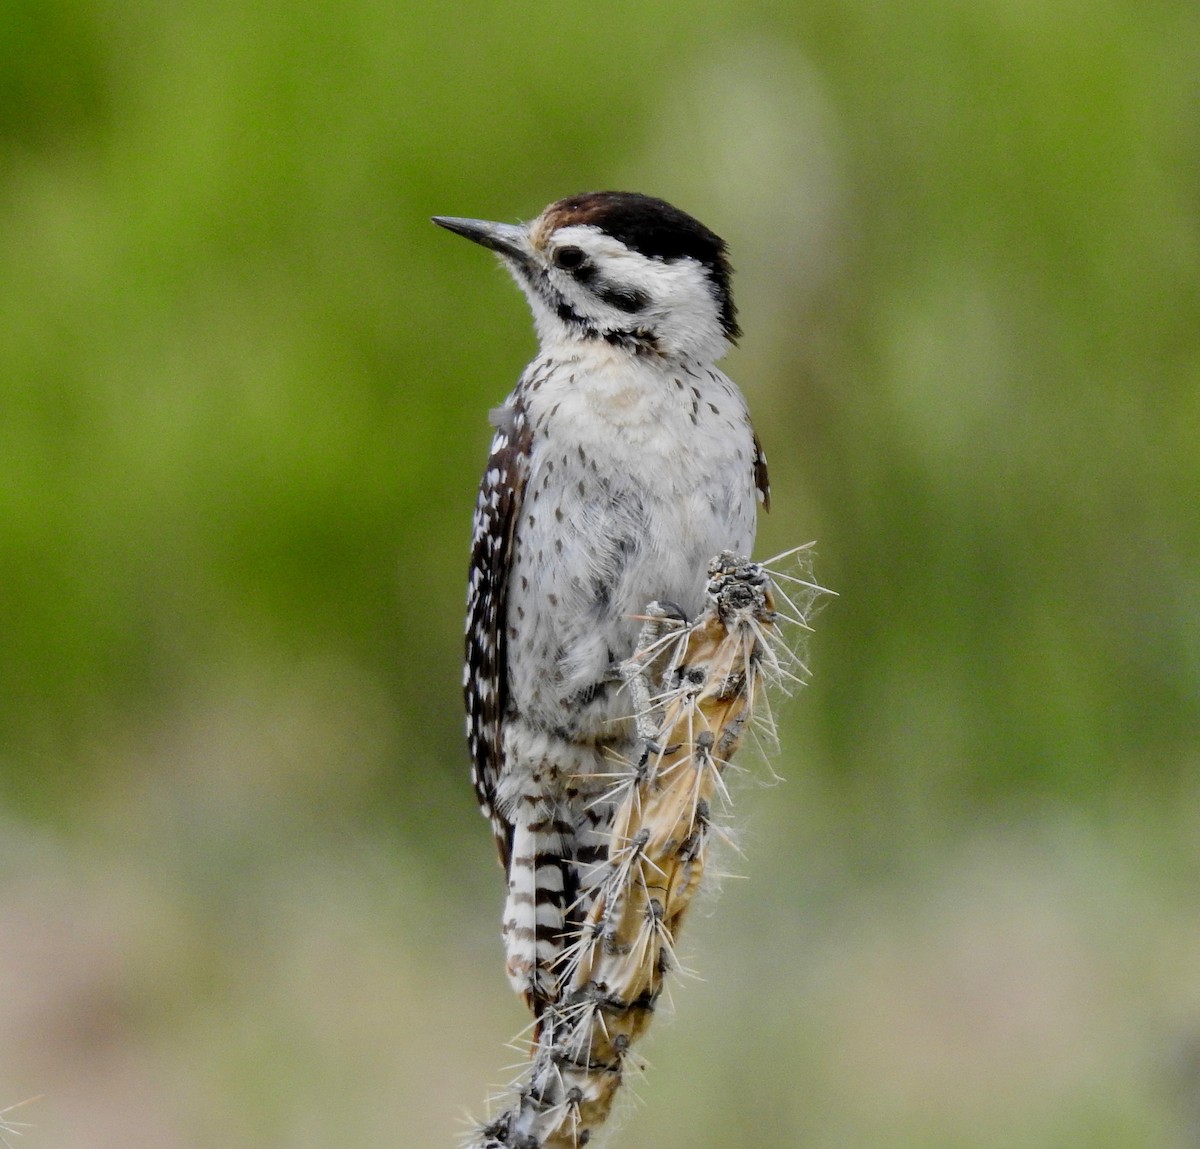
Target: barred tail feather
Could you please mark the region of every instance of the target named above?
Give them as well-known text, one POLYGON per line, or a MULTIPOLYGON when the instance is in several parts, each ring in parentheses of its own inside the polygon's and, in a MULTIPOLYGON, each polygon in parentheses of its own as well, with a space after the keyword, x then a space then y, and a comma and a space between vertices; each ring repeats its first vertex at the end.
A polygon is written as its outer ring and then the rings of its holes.
POLYGON ((502 931, 506 953, 506 971, 513 988, 524 996, 536 1015, 540 1015, 543 1006, 557 996, 556 960, 562 948, 567 894, 567 867, 564 860, 571 828, 560 820, 544 817, 532 822, 518 822, 514 826, 502 931))

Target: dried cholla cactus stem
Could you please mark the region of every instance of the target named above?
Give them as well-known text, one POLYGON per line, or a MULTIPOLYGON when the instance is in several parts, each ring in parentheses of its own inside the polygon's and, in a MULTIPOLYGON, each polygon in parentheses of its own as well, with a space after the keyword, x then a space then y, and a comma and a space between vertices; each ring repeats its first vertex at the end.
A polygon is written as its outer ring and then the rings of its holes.
POLYGON ((635 1064, 630 1050, 646 1030, 668 973, 678 967, 674 949, 680 926, 704 875, 714 802, 727 805, 729 797, 722 774, 754 722, 774 741, 774 728, 764 688, 802 684, 808 673, 797 652, 814 600, 824 591, 809 578, 808 548, 799 548, 764 564, 723 552, 709 564, 705 611, 690 623, 669 606, 650 603, 636 652, 620 670, 632 698, 642 752, 639 762, 620 764, 607 797, 616 803, 606 860, 592 888, 577 939, 563 954, 559 998, 544 1010, 532 1044, 531 1059, 503 1113, 472 1136, 468 1149, 581 1149, 606 1122, 625 1073, 635 1064), (799 569, 795 574, 767 568, 789 558, 799 569))

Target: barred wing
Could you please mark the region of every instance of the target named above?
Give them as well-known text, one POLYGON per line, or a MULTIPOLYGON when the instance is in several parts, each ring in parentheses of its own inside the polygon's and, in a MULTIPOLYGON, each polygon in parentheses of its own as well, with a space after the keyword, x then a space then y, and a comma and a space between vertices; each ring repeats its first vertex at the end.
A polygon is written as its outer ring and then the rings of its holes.
POLYGON ((483 813, 490 819, 503 867, 507 870, 512 840, 512 827, 494 801, 503 764, 502 729, 507 702, 506 645, 506 605, 516 522, 520 512, 528 472, 531 432, 519 391, 490 415, 496 430, 473 517, 473 535, 468 584, 464 679, 468 744, 472 762, 472 781, 483 813))

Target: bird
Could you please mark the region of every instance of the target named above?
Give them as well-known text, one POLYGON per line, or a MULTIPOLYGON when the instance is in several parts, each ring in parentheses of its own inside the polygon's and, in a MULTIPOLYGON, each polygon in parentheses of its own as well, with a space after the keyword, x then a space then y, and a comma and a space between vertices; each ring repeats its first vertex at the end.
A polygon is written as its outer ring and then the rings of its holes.
POLYGON ((632 656, 647 605, 656 601, 687 620, 702 610, 708 561, 721 551, 750 555, 759 511, 770 507, 767 462, 740 389, 715 365, 741 335, 730 285, 732 271, 725 242, 691 215, 661 199, 635 192, 600 191, 559 198, 528 223, 514 224, 436 215, 432 222, 496 253, 530 304, 539 348, 509 395, 489 415, 494 433, 473 516, 463 681, 473 785, 482 811, 490 821, 508 884, 501 924, 508 979, 538 1019, 558 998, 564 967, 607 857, 613 810, 613 780, 643 753, 619 667, 632 656))

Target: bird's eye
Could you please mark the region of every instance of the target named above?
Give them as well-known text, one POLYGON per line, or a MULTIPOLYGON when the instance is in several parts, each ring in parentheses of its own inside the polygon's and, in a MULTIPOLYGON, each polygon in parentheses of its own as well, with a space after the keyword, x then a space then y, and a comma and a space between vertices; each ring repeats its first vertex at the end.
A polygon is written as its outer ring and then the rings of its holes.
POLYGON ((574 246, 563 246, 555 250, 552 257, 555 265, 561 269, 572 270, 579 267, 584 263, 585 255, 581 248, 574 246))

